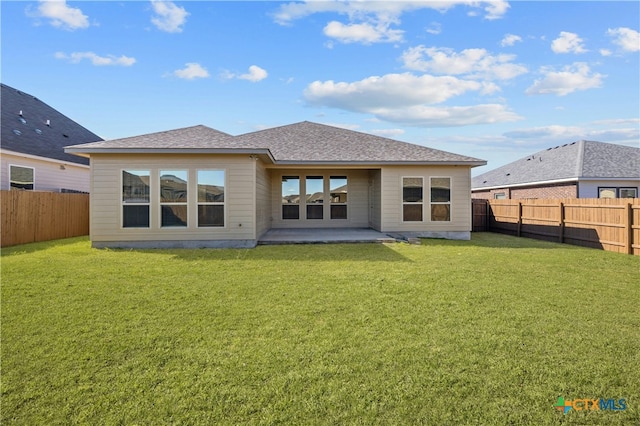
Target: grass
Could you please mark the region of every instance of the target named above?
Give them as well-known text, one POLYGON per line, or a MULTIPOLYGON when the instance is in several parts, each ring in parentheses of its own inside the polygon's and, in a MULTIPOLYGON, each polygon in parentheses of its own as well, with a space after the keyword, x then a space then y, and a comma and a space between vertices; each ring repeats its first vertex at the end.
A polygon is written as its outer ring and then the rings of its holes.
POLYGON ((395 244, 263 246, 250 250, 96 250, 83 238, 19 246, 2 250, 1 309, 2 424, 426 424, 640 424, 640 257, 486 233, 473 235, 472 241, 423 240, 422 245, 395 244), (580 398, 626 399, 627 410, 559 413, 552 407, 559 396, 570 400, 580 398))

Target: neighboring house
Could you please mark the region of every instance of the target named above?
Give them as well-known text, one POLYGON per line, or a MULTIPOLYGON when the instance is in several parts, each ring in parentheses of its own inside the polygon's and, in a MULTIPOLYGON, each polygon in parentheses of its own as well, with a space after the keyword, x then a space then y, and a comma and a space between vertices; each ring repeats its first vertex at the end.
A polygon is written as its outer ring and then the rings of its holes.
POLYGON ((0 190, 29 190, 63 192, 88 192, 90 185, 90 172, 88 159, 65 153, 64 147, 69 145, 103 140, 101 138, 33 96, 1 83, 0 183, 0 190))
POLYGON ((302 122, 238 136, 232 136, 204 126, 198 126, 121 139, 66 147, 66 152, 90 157, 92 176, 91 199, 91 238, 94 247, 254 247, 267 230, 275 228, 372 228, 382 232, 407 232, 426 237, 469 239, 471 230, 470 171, 472 167, 484 165, 485 161, 377 136, 309 122, 302 122))
POLYGON ((478 176, 472 178, 472 197, 484 199, 568 198, 633 198, 638 197, 640 182, 640 148, 599 142, 581 140, 541 151, 478 176))

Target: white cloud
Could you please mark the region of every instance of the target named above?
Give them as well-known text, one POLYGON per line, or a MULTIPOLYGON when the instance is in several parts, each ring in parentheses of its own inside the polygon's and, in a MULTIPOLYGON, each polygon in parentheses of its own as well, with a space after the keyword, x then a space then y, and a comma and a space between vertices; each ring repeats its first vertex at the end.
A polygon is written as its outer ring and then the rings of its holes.
POLYGON ((564 96, 578 90, 584 90, 601 87, 604 75, 597 73, 592 73, 589 67, 586 63, 577 62, 571 65, 565 66, 560 72, 544 66, 541 71, 544 75, 543 79, 539 80, 535 80, 534 84, 525 91, 526 95, 553 94, 560 96, 564 96))
POLYGON ((426 28, 426 32, 433 35, 437 35, 441 33, 442 31, 442 26, 440 23, 436 22, 432 22, 429 27, 426 28))
POLYGON ((155 15, 151 17, 151 22, 159 29, 163 31, 173 33, 182 32, 182 27, 185 23, 186 19, 189 14, 184 8, 176 5, 172 1, 155 0, 151 0, 151 4, 155 15))
POLYGON ((501 41, 501 46, 504 47, 509 46, 513 46, 516 42, 520 42, 523 40, 520 36, 512 34, 506 34, 501 41))
POLYGON ((404 32, 401 30, 390 29, 388 25, 383 23, 375 26, 369 23, 355 24, 350 24, 346 25, 336 21, 331 21, 324 27, 324 34, 328 37, 336 39, 344 43, 350 43, 359 42, 365 44, 369 44, 379 42, 395 42, 402 41, 404 32))
MULTIPOLYGON (((317 13, 325 13, 329 12, 348 16, 349 23, 343 23, 333 20, 324 27, 324 34, 345 43, 361 42, 367 44, 379 42, 395 42, 402 41, 404 32, 390 27, 399 24, 403 13, 421 9, 432 9, 444 12, 455 6, 462 5, 473 8, 484 8, 486 19, 496 19, 502 17, 509 7, 508 3, 504 0, 477 1, 473 0, 437 0, 435 1, 318 1, 294 2, 281 5, 273 17, 276 22, 282 25, 287 25, 298 19, 317 13)), ((438 26, 433 31, 440 31, 438 26)))
POLYGON ((387 121, 411 125, 429 127, 454 127, 471 125, 488 124, 517 121, 523 119, 515 113, 507 109, 504 105, 496 104, 482 104, 471 106, 437 107, 423 106, 414 106, 403 109, 380 109, 375 111, 376 116, 387 121))
POLYGON ((614 37, 613 43, 619 46, 623 51, 630 52, 635 52, 640 51, 640 32, 624 27, 613 29, 608 29, 607 34, 612 37, 614 37))
POLYGON ((381 77, 376 76, 353 82, 315 81, 304 90, 305 99, 312 105, 332 107, 355 112, 372 114, 381 120, 412 125, 440 127, 491 123, 518 120, 519 116, 509 111, 502 105, 494 104, 470 106, 434 107, 429 105, 438 104, 471 91, 484 92, 487 85, 476 81, 459 79, 452 76, 437 76, 427 75, 417 76, 410 73, 388 74, 381 77))
POLYGON ((388 74, 381 77, 375 76, 351 83, 328 81, 315 81, 305 89, 304 96, 310 104, 330 106, 355 111, 367 112, 375 108, 390 107, 395 108, 421 104, 437 104, 470 91, 479 91, 483 89, 483 85, 475 81, 463 80, 449 76, 442 76, 438 77, 429 75, 416 76, 410 73, 388 74))
POLYGON ((253 82, 258 82, 265 79, 268 75, 267 71, 255 65, 251 65, 248 70, 248 73, 238 75, 227 70, 223 71, 220 75, 221 78, 226 79, 236 79, 247 80, 253 82))
POLYGON ((132 57, 128 57, 124 55, 118 57, 114 55, 100 56, 92 52, 73 52, 69 54, 66 54, 62 52, 55 52, 55 58, 58 59, 68 60, 72 63, 78 63, 87 58, 94 66, 126 66, 124 67, 132 66, 136 61, 136 59, 132 57))
POLYGON ((612 52, 608 49, 604 49, 604 48, 599 50, 600 54, 605 57, 613 55, 612 54, 612 52))
POLYGON ((406 131, 403 129, 399 129, 395 128, 397 129, 374 129, 370 130, 370 133, 381 136, 392 138, 403 135, 406 131))
POLYGON ((182 79, 193 80, 199 78, 205 78, 209 77, 208 71, 198 63, 186 63, 185 68, 177 70, 172 73, 174 76, 182 79))
POLYGON ((587 52, 588 51, 584 48, 583 41, 577 34, 569 32, 562 31, 557 39, 553 40, 551 47, 552 51, 556 53, 574 53, 578 54, 587 52))
POLYGON ((87 16, 78 8, 74 8, 67 5, 65 0, 61 0, 43 1, 41 0, 36 13, 30 13, 31 16, 38 17, 47 18, 54 27, 70 30, 88 28, 90 24, 87 16))
POLYGON ((466 49, 458 53, 448 48, 426 47, 421 45, 404 51, 402 57, 405 68, 420 71, 427 71, 447 75, 465 75, 469 78, 482 78, 490 80, 509 80, 529 71, 522 65, 512 63, 516 55, 501 54, 492 56, 484 49, 466 49))
POLYGON ((629 144, 630 142, 637 141, 640 136, 640 130, 636 127, 621 127, 615 128, 615 123, 609 124, 606 129, 597 128, 603 123, 596 122, 588 123, 584 126, 573 126, 553 125, 538 127, 519 129, 502 134, 509 139, 532 140, 543 140, 550 145, 554 143, 567 143, 582 140, 591 140, 629 144))

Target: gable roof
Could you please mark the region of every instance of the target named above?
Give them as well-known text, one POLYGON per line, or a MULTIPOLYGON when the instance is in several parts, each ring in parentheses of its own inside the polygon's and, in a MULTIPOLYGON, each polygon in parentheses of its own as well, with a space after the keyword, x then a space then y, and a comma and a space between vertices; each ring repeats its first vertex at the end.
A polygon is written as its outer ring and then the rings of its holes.
POLYGON ((33 155, 67 162, 88 165, 88 160, 65 152, 64 147, 68 145, 103 140, 95 134, 35 97, 1 83, 1 117, 0 134, 1 148, 19 153, 33 155))
POLYGON ((475 166, 487 164, 484 160, 460 155, 360 132, 305 121, 298 123, 268 129, 236 136, 232 136, 202 125, 121 139, 66 147, 66 152, 79 154, 108 153, 243 153, 266 155, 273 162, 279 164, 326 164, 347 163, 370 164, 461 164, 475 166))
POLYGON ((605 178, 632 179, 640 178, 640 148, 593 141, 580 140, 575 142, 546 149, 472 178, 472 189, 486 189, 544 182, 605 178))

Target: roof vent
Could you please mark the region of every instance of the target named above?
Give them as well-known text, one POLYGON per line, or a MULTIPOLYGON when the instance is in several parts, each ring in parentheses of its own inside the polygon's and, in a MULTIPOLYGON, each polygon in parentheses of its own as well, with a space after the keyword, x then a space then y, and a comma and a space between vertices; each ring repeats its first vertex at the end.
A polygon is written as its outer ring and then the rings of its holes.
POLYGON ((45 124, 50 127, 50 121, 51 120, 47 119, 45 124))
POLYGON ((69 136, 67 134, 63 134, 63 137, 68 138, 69 136))
POLYGON ((40 129, 36 128, 35 131, 39 136, 40 134, 41 136, 42 132, 40 129))
POLYGON ((16 129, 14 129, 13 132, 15 134, 18 136, 20 136, 22 134, 21 131, 20 131, 16 129))
POLYGON ((24 118, 20 117, 20 120, 22 124, 27 124, 27 122, 24 118))
POLYGON ((506 176, 510 176, 512 174, 508 173, 507 172, 506 176))
POLYGON ((21 109, 19 112, 19 116, 22 117, 23 116, 23 112, 21 109))

